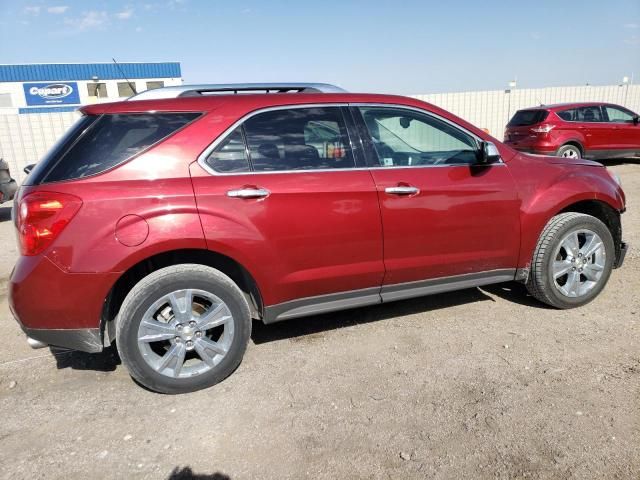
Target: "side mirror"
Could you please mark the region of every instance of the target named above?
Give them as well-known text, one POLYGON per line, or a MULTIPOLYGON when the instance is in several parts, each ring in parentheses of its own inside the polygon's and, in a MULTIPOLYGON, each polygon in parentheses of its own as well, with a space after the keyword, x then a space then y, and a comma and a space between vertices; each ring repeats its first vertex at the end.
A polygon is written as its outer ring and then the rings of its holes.
POLYGON ((488 164, 495 163, 501 160, 500 154, 496 146, 491 142, 481 142, 481 146, 479 153, 479 164, 488 164))
POLYGON ((35 164, 30 164, 26 166, 23 168, 24 173, 29 174, 35 166, 35 164))
POLYGON ((633 124, 637 126, 639 124, 640 120, 640 116, 638 115, 634 115, 633 118, 633 124))

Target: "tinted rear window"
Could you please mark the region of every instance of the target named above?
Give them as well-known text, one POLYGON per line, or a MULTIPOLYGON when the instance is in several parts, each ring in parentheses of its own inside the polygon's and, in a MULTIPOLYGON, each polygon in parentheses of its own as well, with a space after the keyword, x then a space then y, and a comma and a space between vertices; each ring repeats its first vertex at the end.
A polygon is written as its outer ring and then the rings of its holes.
POLYGON ((137 155, 156 143, 170 135, 198 117, 200 113, 161 113, 157 114, 113 114, 83 117, 47 155, 38 165, 28 180, 33 184, 76 179, 101 173, 137 155))
POLYGON ((548 110, 521 110, 515 113, 515 114, 507 126, 527 126, 536 124, 541 122, 545 120, 548 114, 548 110))

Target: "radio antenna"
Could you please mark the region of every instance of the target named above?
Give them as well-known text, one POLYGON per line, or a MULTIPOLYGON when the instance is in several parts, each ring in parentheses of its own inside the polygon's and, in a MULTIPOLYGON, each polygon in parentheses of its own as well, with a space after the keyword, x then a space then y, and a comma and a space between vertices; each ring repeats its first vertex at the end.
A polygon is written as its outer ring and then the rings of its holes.
POLYGON ((128 83, 134 95, 138 93, 137 92, 135 86, 125 75, 122 69, 118 63, 115 59, 116 58, 112 58, 112 60, 117 67, 121 74, 123 79, 128 83))

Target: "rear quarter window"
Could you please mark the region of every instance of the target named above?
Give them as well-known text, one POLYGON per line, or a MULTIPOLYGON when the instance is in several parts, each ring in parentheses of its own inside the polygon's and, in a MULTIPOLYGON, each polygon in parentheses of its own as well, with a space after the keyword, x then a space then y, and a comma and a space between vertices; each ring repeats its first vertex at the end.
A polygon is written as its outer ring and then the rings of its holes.
POLYGON ((191 112, 187 113, 123 114, 109 114, 83 117, 53 150, 43 160, 29 181, 35 184, 77 179, 101 173, 139 154, 182 128, 197 118, 199 113, 191 112))
POLYGON ((569 109, 561 111, 556 112, 556 115, 562 119, 562 120, 569 121, 576 121, 577 112, 575 108, 571 108, 573 109, 569 109))
POLYGON ((509 127, 526 126, 533 125, 541 122, 545 120, 549 114, 547 110, 534 109, 536 110, 521 110, 515 113, 515 114, 508 124, 509 127))

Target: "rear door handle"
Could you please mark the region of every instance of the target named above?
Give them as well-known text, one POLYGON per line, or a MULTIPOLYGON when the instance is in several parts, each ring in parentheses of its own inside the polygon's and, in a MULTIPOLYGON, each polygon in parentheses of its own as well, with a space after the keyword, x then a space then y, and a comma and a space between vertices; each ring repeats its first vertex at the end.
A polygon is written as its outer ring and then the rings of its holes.
POLYGON ((411 186, 397 186, 393 187, 385 187, 385 193, 389 194, 398 195, 411 195, 419 193, 421 191, 417 187, 411 186))
POLYGON ((227 196, 233 198, 241 198, 245 199, 260 198, 264 198, 270 196, 270 191, 266 189, 262 188, 245 187, 240 189, 233 190, 227 191, 227 196))

